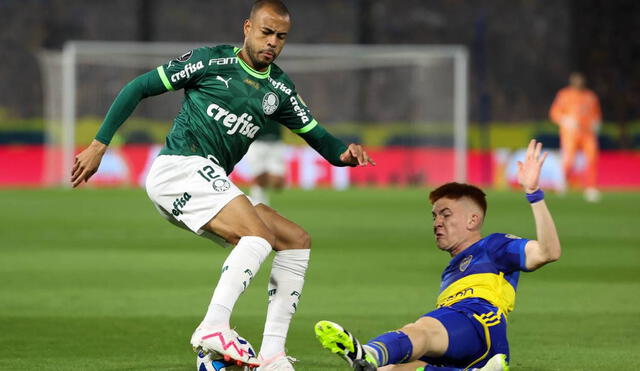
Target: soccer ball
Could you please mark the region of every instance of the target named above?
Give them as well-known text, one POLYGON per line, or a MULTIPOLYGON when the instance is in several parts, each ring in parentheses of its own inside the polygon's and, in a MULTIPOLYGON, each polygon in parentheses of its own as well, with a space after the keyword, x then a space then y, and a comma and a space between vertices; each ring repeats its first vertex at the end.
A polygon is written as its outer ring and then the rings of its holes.
POLYGON ((220 355, 214 354, 212 358, 212 354, 205 354, 199 351, 196 359, 197 371, 244 371, 246 367, 242 366, 238 366, 234 361, 228 362, 223 359, 220 355))

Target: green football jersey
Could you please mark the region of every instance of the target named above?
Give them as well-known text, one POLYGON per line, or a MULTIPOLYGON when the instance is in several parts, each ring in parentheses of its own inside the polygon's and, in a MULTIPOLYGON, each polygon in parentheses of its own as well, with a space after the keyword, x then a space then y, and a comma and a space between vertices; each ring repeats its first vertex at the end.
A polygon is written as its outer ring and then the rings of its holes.
POLYGON ((237 56, 240 50, 226 44, 214 47, 204 47, 193 50, 157 68, 157 72, 167 90, 184 89, 184 100, 181 108, 166 139, 165 146, 159 154, 172 155, 197 155, 213 159, 229 173, 245 154, 251 142, 262 134, 275 131, 273 126, 281 124, 298 134, 306 133, 313 129, 317 124, 306 105, 299 97, 291 80, 279 67, 272 63, 265 72, 255 71, 237 56))
POLYGON ((256 140, 265 141, 281 141, 283 136, 282 131, 282 126, 276 122, 269 122, 261 129, 256 138, 256 140))

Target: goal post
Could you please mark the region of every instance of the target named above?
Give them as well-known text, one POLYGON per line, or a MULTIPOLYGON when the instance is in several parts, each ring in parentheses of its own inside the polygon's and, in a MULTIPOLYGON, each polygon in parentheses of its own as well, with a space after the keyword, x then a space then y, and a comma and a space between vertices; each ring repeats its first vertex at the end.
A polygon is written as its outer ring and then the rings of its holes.
MULTIPOLYGON (((327 125, 329 129, 350 136, 348 126, 355 137, 376 127, 391 139, 379 140, 376 145, 407 145, 415 147, 443 147, 452 149, 452 180, 464 182, 467 174, 468 54, 465 46, 449 45, 376 45, 288 44, 276 62, 292 79, 319 122, 327 125)), ((120 89, 132 78, 165 63, 191 49, 214 43, 72 41, 65 44, 62 53, 42 53, 40 60, 45 80, 45 110, 49 151, 46 163, 50 185, 70 186, 69 177, 77 147, 88 145, 86 136, 78 136, 79 124, 89 117, 100 121, 120 89)), ((182 95, 173 93, 171 98, 148 98, 134 113, 129 121, 162 122, 168 128, 179 109, 182 95)), ((145 137, 144 132, 130 136, 145 137)), ((158 136, 149 134, 150 139, 158 136)))

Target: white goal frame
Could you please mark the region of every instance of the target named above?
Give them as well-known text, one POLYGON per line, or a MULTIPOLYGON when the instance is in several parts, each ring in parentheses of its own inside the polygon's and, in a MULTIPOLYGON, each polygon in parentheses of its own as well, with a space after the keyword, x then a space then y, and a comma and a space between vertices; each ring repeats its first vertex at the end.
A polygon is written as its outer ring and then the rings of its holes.
MULTIPOLYGON (((364 64, 371 67, 407 65, 427 66, 433 58, 453 58, 453 93, 454 154, 455 181, 465 182, 467 177, 467 137, 468 115, 468 53, 466 47, 458 45, 373 45, 315 44, 311 45, 295 44, 288 44, 277 61, 281 62, 289 58, 316 56, 329 57, 340 57, 329 65, 324 61, 316 62, 306 61, 300 70, 319 69, 341 70, 357 68, 348 59, 357 59, 359 68, 364 64)), ((69 41, 64 46, 62 53, 62 126, 61 135, 62 159, 62 171, 70 175, 74 160, 75 144, 77 65, 79 58, 94 57, 124 58, 128 55, 139 54, 154 56, 178 55, 187 50, 206 45, 216 45, 221 43, 149 42, 76 41, 69 41)), ((62 186, 70 187, 71 183, 65 179, 62 186)), ((293 68, 286 68, 288 72, 293 68)))

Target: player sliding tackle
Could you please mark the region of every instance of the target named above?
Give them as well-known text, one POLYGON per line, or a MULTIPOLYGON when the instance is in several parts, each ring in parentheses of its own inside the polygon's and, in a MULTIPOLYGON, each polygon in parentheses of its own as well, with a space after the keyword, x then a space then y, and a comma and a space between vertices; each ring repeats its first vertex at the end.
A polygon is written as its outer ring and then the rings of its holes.
POLYGON ((280 123, 299 135, 332 164, 338 166, 365 166, 374 163, 360 145, 354 144, 347 146, 323 129, 312 116, 287 75, 273 63, 283 48, 290 28, 290 14, 280 0, 257 0, 243 26, 245 40, 242 49, 226 45, 195 49, 172 61, 138 77, 126 85, 115 100, 92 144, 77 156, 71 179, 74 187, 88 180, 97 169, 107 146, 115 133, 143 98, 179 89, 185 89, 184 103, 166 139, 166 144, 152 165, 146 181, 147 193, 159 212, 172 223, 200 235, 235 246, 223 264, 220 277, 204 319, 192 335, 191 343, 195 349, 218 353, 222 356, 252 366, 260 364, 260 370, 293 370, 285 354, 285 339, 302 290, 310 253, 311 241, 307 232, 266 205, 252 203, 229 179, 228 175, 257 135, 265 126, 280 123), (260 355, 256 357, 229 324, 232 311, 237 300, 272 250, 276 251, 270 276, 269 302, 260 355))
POLYGON ((524 163, 518 163, 518 180, 526 192, 525 197, 531 204, 536 226, 537 240, 527 240, 508 234, 495 233, 483 238, 481 232, 487 208, 485 194, 477 187, 468 184, 448 183, 432 191, 429 197, 432 204, 433 228, 437 247, 451 255, 452 259, 442 274, 441 291, 437 299, 437 308, 416 321, 397 330, 380 335, 361 345, 356 338, 338 324, 327 321, 319 321, 315 327, 317 337, 324 347, 341 356, 356 370, 410 370, 457 371, 462 369, 508 371, 509 350, 507 339, 507 316, 514 308, 516 290, 520 271, 533 271, 550 262, 558 260, 562 252, 554 223, 544 200, 544 193, 539 187, 540 170, 548 153, 541 154, 542 145, 533 140, 529 143, 524 163))

